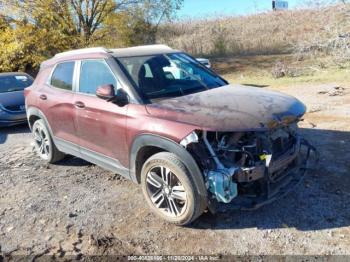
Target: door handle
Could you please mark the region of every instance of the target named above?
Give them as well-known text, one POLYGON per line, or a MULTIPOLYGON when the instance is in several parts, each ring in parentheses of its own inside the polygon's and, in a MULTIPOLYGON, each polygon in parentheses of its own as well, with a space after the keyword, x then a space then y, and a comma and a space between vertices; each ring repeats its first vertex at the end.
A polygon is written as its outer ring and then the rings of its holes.
POLYGON ((74 103, 75 107, 80 108, 84 108, 85 106, 86 105, 82 102, 79 101, 75 102, 75 105, 74 103))
POLYGON ((47 100, 47 96, 43 94, 42 94, 38 97, 42 100, 47 100))

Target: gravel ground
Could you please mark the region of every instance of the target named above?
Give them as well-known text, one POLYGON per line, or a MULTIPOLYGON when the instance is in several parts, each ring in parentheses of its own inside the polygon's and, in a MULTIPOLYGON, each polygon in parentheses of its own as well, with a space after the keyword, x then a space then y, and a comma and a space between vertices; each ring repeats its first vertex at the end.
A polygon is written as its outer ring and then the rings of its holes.
POLYGON ((189 227, 178 227, 165 223, 150 212, 143 199, 140 188, 123 178, 77 158, 68 158, 55 165, 47 165, 32 153, 31 134, 26 126, 0 129, 0 255, 6 256, 23 255, 34 255, 39 257, 48 253, 57 257, 75 256, 79 258, 89 255, 111 254, 115 255, 138 254, 170 254, 174 255, 197 254, 275 255, 288 254, 311 255, 350 254, 350 149, 350 89, 339 88, 335 85, 312 86, 283 88, 282 91, 296 96, 307 104, 309 111, 301 125, 305 136, 317 147, 321 155, 320 163, 309 173, 303 183, 286 197, 256 211, 248 212, 232 211, 215 215, 205 214, 189 227))

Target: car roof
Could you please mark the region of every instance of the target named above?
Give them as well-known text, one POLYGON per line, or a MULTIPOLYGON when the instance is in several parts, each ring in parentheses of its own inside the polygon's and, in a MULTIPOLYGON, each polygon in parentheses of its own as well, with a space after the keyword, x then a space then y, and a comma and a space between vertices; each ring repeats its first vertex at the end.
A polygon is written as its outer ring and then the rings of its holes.
POLYGON ((143 56, 152 55, 168 53, 172 53, 179 52, 178 50, 173 49, 168 46, 164 45, 146 45, 144 46, 140 46, 124 48, 115 49, 111 49, 113 56, 118 57, 124 57, 143 56))
POLYGON ((3 76, 21 76, 19 75, 23 76, 22 75, 30 77, 27 73, 21 72, 3 72, 5 73, 0 73, 0 77, 3 76))
POLYGON ((209 59, 205 58, 196 58, 197 61, 209 61, 209 59))
POLYGON ((112 56, 118 58, 125 57, 142 56, 180 52, 177 50, 173 49, 165 45, 157 45, 149 45, 139 46, 124 48, 113 49, 109 49, 102 47, 87 48, 81 49, 72 50, 56 54, 53 58, 47 60, 42 63, 42 66, 50 66, 62 62, 71 60, 90 59, 112 56))

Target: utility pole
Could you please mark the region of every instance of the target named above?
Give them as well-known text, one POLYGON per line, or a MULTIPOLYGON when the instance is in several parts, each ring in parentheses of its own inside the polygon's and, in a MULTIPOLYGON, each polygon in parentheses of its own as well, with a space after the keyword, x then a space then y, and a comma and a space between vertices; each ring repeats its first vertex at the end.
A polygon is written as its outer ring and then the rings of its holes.
POLYGON ((274 0, 272 0, 272 10, 275 11, 276 11, 276 1, 274 0))
POLYGON ((288 1, 286 0, 272 0, 272 10, 274 11, 278 11, 287 10, 288 8, 288 1))

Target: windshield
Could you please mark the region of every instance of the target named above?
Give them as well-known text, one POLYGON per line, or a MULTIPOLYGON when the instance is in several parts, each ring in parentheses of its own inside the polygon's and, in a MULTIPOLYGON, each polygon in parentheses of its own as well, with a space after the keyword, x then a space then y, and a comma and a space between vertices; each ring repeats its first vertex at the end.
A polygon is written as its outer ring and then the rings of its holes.
POLYGON ((4 76, 0 76, 0 93, 12 92, 19 91, 23 91, 25 88, 30 86, 33 82, 33 80, 27 76, 25 75, 8 75, 4 76))
POLYGON ((134 82, 142 96, 150 100, 182 96, 222 86, 227 84, 227 82, 211 71, 206 68, 197 61, 184 53, 173 53, 171 54, 165 54, 146 56, 118 58, 118 59, 129 78, 134 82))

